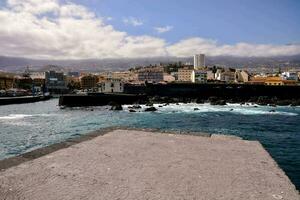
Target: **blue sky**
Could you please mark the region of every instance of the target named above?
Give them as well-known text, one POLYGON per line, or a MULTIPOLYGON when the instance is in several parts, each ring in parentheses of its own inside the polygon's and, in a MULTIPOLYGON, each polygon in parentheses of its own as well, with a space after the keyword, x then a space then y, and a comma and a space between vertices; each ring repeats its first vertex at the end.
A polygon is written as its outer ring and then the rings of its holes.
POLYGON ((63 59, 142 58, 167 56, 186 57, 201 53, 212 56, 265 57, 300 55, 300 0, 192 0, 178 1, 156 0, 0 0, 0 55, 44 59, 63 59))
POLYGON ((148 34, 153 35, 157 35, 153 28, 159 26, 173 26, 172 30, 166 33, 159 35, 168 41, 173 42, 189 37, 200 37, 214 39, 221 43, 228 44, 232 44, 240 42, 278 44, 296 43, 300 42, 300 0, 189 0, 181 1, 157 0, 76 0, 77 3, 87 6, 99 16, 109 16, 113 18, 109 23, 113 25, 118 30, 127 32, 134 35, 148 34), (129 26, 124 24, 122 19, 128 17, 135 17, 143 22, 143 26, 129 26))

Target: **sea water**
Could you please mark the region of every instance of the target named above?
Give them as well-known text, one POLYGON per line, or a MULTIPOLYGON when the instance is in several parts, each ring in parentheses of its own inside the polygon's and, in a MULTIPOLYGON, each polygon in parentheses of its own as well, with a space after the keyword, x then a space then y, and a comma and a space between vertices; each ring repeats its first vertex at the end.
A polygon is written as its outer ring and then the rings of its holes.
POLYGON ((57 105, 59 99, 53 99, 49 101, 26 104, 0 106, 0 160, 6 158, 18 155, 42 147, 82 135, 98 129, 115 126, 131 127, 136 128, 153 128, 167 131, 184 132, 195 132, 225 134, 236 135, 248 140, 259 140, 266 149, 290 178, 297 188, 300 189, 300 107, 274 107, 264 106, 231 104, 224 106, 214 106, 207 104, 172 104, 159 108, 159 104, 153 105, 159 110, 156 112, 143 112, 144 106, 137 112, 133 113, 129 112, 129 105, 125 106, 123 111, 109 111, 110 106, 81 108, 72 108, 60 109, 57 105))

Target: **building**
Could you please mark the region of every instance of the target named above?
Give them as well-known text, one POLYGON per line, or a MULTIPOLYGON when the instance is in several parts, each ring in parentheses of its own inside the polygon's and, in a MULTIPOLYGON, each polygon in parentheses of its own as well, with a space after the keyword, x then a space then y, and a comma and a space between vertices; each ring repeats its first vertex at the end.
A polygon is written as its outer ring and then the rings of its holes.
POLYGON ((194 69, 204 68, 205 66, 205 54, 198 54, 194 55, 194 69))
POLYGON ((81 77, 80 80, 82 90, 83 89, 92 89, 97 87, 97 82, 98 84, 99 80, 98 76, 94 75, 93 75, 89 74, 91 75, 86 75, 81 77))
POLYGON ((192 73, 192 82, 195 83, 206 83, 207 81, 207 71, 205 70, 193 70, 192 73))
POLYGON ((107 79, 106 81, 98 83, 98 91, 102 93, 120 93, 124 92, 124 84, 120 79, 116 79, 110 78, 112 79, 107 79))
POLYGON ((249 82, 246 83, 250 84, 254 84, 265 85, 274 86, 291 85, 297 85, 297 81, 293 80, 286 80, 281 77, 275 76, 267 77, 258 76, 251 78, 249 82))
POLYGON ((156 83, 164 81, 163 72, 163 70, 151 69, 145 69, 147 70, 142 70, 138 72, 138 81, 149 82, 156 83))
POLYGON ((235 82, 238 83, 245 83, 249 81, 249 73, 247 71, 243 70, 236 70, 235 75, 235 82))
POLYGON ((111 73, 111 77, 109 78, 118 79, 119 79, 123 81, 124 82, 134 82, 138 80, 138 76, 137 74, 133 72, 126 71, 124 72, 113 72, 111 73))
POLYGON ((80 72, 73 71, 69 71, 71 72, 68 72, 68 77, 80 77, 80 72))
POLYGON ((0 72, 0 90, 6 90, 14 87, 15 79, 14 80, 14 75, 12 74, 0 72))
POLYGON ((260 85, 264 85, 266 81, 266 78, 268 77, 260 76, 253 76, 255 77, 251 77, 250 80, 246 83, 249 84, 260 85))
POLYGON ((192 77, 193 69, 186 68, 182 68, 178 70, 178 81, 181 82, 192 82, 192 77))
POLYGON ((58 92, 58 93, 66 91, 68 88, 67 89, 67 84, 66 77, 63 72, 49 71, 45 73, 45 82, 47 89, 51 92, 58 92))
POLYGON ((235 69, 234 69, 228 68, 230 69, 217 69, 216 74, 215 73, 216 80, 228 83, 232 83, 235 82, 235 69))
POLYGON ((211 80, 211 81, 215 80, 215 72, 214 74, 212 70, 208 70, 210 71, 207 71, 207 80, 211 80))
POLYGON ((265 81, 265 85, 274 86, 290 85, 296 85, 297 83, 297 81, 293 80, 286 80, 281 77, 267 77, 265 81))
POLYGON ((175 81, 178 81, 178 71, 174 72, 171 72, 170 75, 174 77, 175 81))
POLYGON ((281 75, 284 80, 291 80, 298 81, 298 73, 297 72, 293 72, 287 71, 288 72, 283 72, 281 75))
POLYGON ((30 75, 29 75, 32 80, 34 88, 35 87, 39 89, 37 90, 41 90, 41 89, 45 84, 45 72, 31 72, 30 75))
POLYGON ((165 82, 174 82, 175 81, 175 77, 169 74, 165 73, 164 72, 163 78, 165 82))

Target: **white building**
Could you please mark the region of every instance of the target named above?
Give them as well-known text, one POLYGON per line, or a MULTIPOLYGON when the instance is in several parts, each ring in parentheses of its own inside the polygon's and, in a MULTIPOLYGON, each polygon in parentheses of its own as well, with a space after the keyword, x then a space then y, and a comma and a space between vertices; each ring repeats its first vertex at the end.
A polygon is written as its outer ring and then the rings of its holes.
POLYGON ((216 79, 217 80, 228 83, 232 83, 235 82, 235 70, 231 69, 218 69, 215 75, 216 79))
POLYGON ((124 83, 119 79, 109 79, 103 82, 99 83, 98 84, 98 91, 102 93, 120 93, 124 92, 124 83))
POLYGON ((207 81, 207 71, 203 70, 193 70, 192 75, 192 82, 195 83, 206 83, 207 81))
POLYGON ((298 73, 296 72, 292 72, 286 71, 288 72, 283 72, 282 74, 282 78, 285 80, 293 80, 298 81, 298 73))
POLYGON ((243 70, 236 70, 235 75, 235 82, 238 83, 244 83, 249 81, 249 73, 247 71, 243 70))
POLYGON ((194 55, 194 69, 202 68, 205 67, 205 54, 198 54, 194 55))

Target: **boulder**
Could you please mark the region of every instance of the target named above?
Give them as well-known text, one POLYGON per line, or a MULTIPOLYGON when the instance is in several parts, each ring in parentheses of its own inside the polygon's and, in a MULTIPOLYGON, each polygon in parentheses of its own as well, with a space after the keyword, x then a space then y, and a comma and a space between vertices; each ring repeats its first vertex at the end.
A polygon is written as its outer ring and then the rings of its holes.
POLYGON ((143 108, 139 105, 133 105, 132 108, 135 109, 140 109, 143 108))
POLYGON ((129 112, 137 112, 135 110, 131 109, 130 108, 129 112))
POLYGON ((145 112, 153 112, 158 110, 156 108, 152 106, 152 107, 147 108, 146 107, 145 112))
POLYGON ((194 108, 194 112, 195 111, 199 110, 199 108, 194 108))

